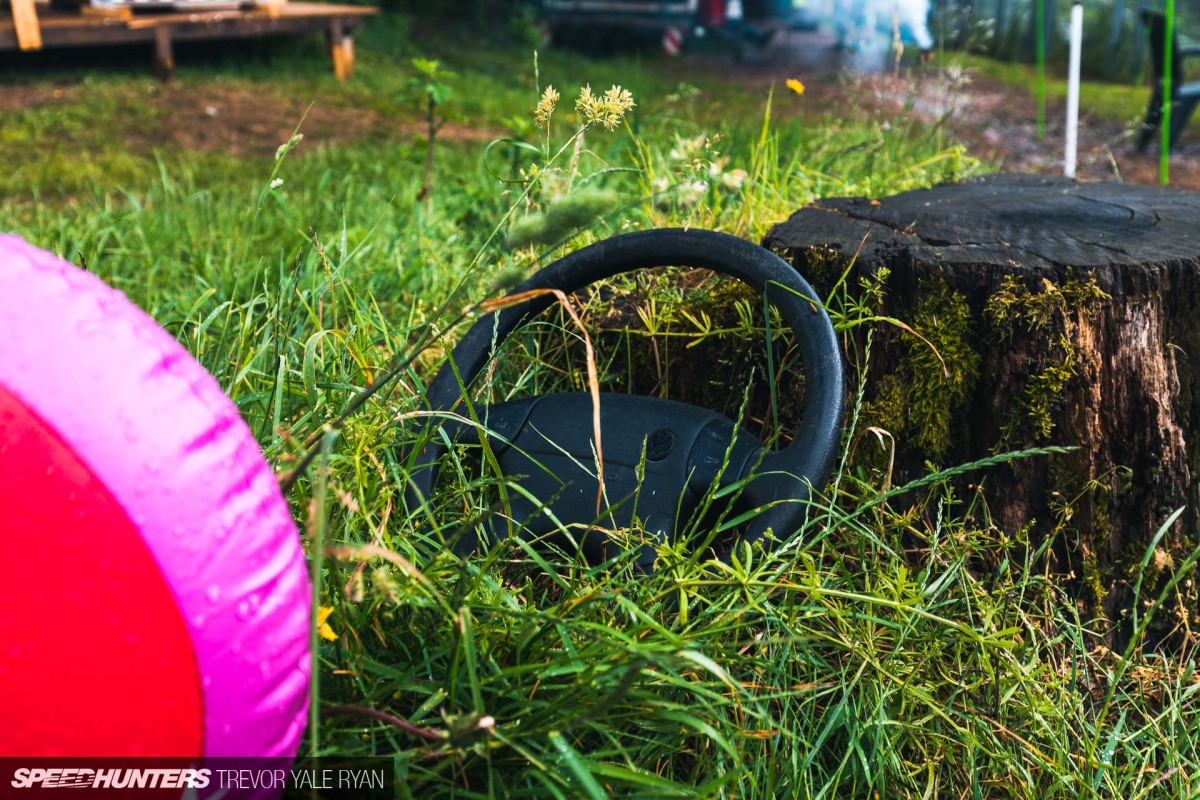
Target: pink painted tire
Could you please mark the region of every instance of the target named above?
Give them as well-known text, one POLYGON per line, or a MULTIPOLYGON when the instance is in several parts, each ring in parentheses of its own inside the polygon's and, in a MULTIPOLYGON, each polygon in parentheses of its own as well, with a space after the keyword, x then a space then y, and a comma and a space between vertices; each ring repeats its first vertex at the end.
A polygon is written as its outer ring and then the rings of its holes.
POLYGON ((275 478, 239 413, 215 381, 172 337, 119 293, 86 272, 11 235, 0 235, 0 502, 6 529, 0 579, 0 756, 294 757, 307 710, 311 592, 300 540, 275 478))

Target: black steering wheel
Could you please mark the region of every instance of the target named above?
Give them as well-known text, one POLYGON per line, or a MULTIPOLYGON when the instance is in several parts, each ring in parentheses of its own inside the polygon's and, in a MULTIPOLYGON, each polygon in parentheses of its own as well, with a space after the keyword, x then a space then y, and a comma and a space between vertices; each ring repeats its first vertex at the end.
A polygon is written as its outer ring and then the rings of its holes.
MULTIPOLYGON (((833 325, 809 284, 777 254, 729 234, 701 230, 657 229, 617 236, 572 253, 541 270, 512 293, 551 289, 571 294, 595 282, 632 270, 668 266, 702 267, 737 278, 763 292, 796 334, 804 363, 805 399, 800 428, 790 445, 773 452, 721 413, 670 400, 602 392, 600 410, 604 497, 599 514, 592 397, 584 392, 534 396, 476 409, 502 473, 523 489, 509 494, 511 517, 530 537, 544 537, 571 528, 589 560, 608 559, 622 545, 599 529, 636 527, 660 537, 672 537, 683 530, 711 488, 742 482, 738 508, 760 511, 741 532, 741 541, 758 539, 769 529, 787 536, 803 525, 812 488, 822 486, 831 473, 842 429, 844 400, 843 368, 833 325)), ((426 392, 427 405, 434 411, 465 411, 463 390, 482 370, 498 345, 529 318, 557 301, 552 293, 544 293, 483 317, 465 334, 426 392)), ((444 447, 436 436, 416 457, 408 490, 410 503, 429 497, 444 447)), ((451 441, 479 443, 478 426, 448 418, 441 425, 451 441)), ((642 544, 637 563, 642 570, 651 571, 657 553, 651 544, 642 544)), ((477 547, 480 534, 471 531, 458 541, 455 550, 464 555, 477 547)))

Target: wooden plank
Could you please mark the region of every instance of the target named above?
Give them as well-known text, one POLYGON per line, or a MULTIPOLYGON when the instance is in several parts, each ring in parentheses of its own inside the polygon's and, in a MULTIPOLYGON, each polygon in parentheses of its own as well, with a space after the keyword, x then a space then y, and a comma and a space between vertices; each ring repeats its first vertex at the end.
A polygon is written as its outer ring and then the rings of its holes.
POLYGON ((330 20, 327 38, 335 76, 340 80, 346 80, 350 75, 353 69, 353 42, 346 29, 345 20, 336 17, 330 20))
POLYGON ((155 64, 157 76, 163 81, 169 81, 174 77, 175 67, 171 37, 172 30, 170 25, 161 25, 154 29, 155 49, 155 64))
MULTIPOLYGON (((330 30, 333 20, 339 20, 346 35, 361 23, 362 18, 377 13, 375 8, 287 1, 277 18, 264 11, 235 11, 139 13, 131 20, 102 17, 85 17, 77 12, 48 11, 39 17, 43 48, 146 43, 154 44, 155 29, 163 25, 171 25, 171 42, 255 37, 265 35, 299 35, 330 30)), ((0 51, 20 49, 13 23, 6 14, 0 14, 0 51)), ((352 62, 352 50, 339 55, 340 60, 352 62)))
POLYGON ((354 61, 353 38, 348 35, 344 35, 339 44, 332 47, 331 52, 335 76, 340 80, 347 80, 354 72, 354 61))
POLYGON ((11 7, 19 48, 24 51, 31 50, 38 50, 42 48, 42 41, 36 8, 33 0, 11 0, 11 7))
POLYGON ((88 4, 80 7, 80 14, 84 17, 121 20, 125 21, 132 20, 133 16, 133 10, 131 6, 127 5, 94 5, 88 4))
POLYGON ((335 19, 344 20, 377 14, 377 9, 370 7, 328 5, 317 3, 281 2, 272 1, 276 7, 270 9, 258 6, 249 10, 224 10, 188 13, 160 13, 139 15, 127 25, 132 30, 157 27, 162 24, 210 25, 223 22, 264 22, 274 20, 331 20, 335 19))
POLYGON ((140 15, 128 23, 127 27, 131 30, 148 29, 157 29, 165 25, 183 24, 190 25, 208 25, 228 21, 239 21, 252 18, 245 13, 237 11, 208 11, 182 14, 154 14, 140 15))
POLYGON ((285 13, 290 16, 296 15, 317 16, 369 16, 378 14, 378 9, 370 6, 339 5, 311 2, 286 2, 287 9, 285 13))
POLYGON ((287 0, 255 0, 253 5, 255 10, 266 14, 273 19, 282 16, 285 12, 287 0))

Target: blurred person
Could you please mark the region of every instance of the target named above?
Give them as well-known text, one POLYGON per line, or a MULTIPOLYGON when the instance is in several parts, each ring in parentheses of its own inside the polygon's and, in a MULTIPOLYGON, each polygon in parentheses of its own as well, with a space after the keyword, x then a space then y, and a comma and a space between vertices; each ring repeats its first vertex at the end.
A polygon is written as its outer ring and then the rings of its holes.
POLYGON ((906 45, 914 45, 924 54, 932 51, 935 43, 928 26, 929 0, 838 0, 834 8, 834 18, 839 48, 856 51, 870 45, 878 33, 892 33, 893 27, 897 28, 900 41, 906 45))
POLYGON ((915 44, 923 54, 930 53, 934 47, 934 40, 928 28, 929 4, 928 0, 894 0, 895 17, 901 40, 905 44, 915 44))

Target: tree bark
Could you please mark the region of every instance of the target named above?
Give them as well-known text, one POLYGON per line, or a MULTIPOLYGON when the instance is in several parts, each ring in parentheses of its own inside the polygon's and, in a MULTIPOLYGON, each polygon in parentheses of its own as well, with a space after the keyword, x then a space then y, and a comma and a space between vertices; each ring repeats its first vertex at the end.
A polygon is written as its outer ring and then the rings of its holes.
MULTIPOLYGON (((1200 480, 1200 323, 1200 193, 1019 175, 1000 175, 872 200, 861 198, 826 199, 799 211, 769 232, 763 243, 788 259, 826 293, 850 266, 846 282, 863 302, 880 296, 878 313, 910 325, 924 340, 895 325, 881 325, 875 333, 866 375, 865 422, 889 430, 897 439, 896 483, 925 473, 927 460, 949 467, 1002 451, 1052 444, 1078 448, 1066 454, 1023 459, 990 471, 982 489, 995 524, 1012 536, 1032 521, 1033 546, 1052 535, 1051 564, 1073 590, 1084 616, 1107 620, 1110 644, 1121 644, 1129 634, 1129 611, 1140 564, 1161 524, 1179 506, 1187 510, 1152 552, 1141 598, 1149 598, 1198 545, 1200 480)), ((1154 638, 1178 642, 1199 625, 1196 582, 1186 582, 1156 619, 1154 638)))

